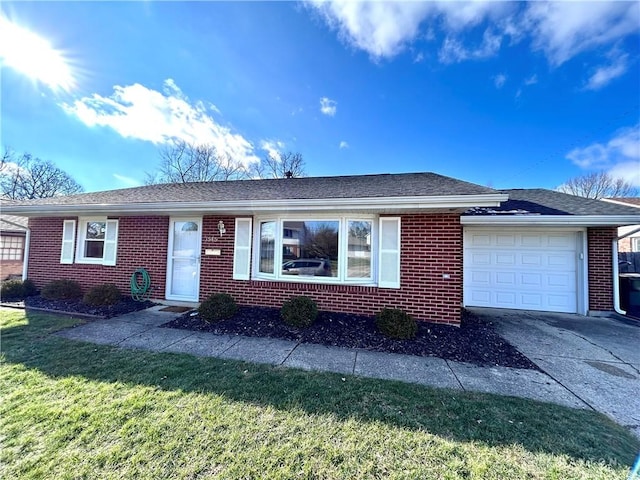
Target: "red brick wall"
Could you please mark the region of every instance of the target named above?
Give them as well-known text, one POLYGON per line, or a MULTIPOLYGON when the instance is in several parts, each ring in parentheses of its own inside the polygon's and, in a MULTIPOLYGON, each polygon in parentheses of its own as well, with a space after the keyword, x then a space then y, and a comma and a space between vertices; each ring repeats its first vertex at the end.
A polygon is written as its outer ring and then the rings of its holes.
POLYGON ((460 320, 462 297, 462 231, 458 215, 444 215, 403 215, 401 226, 401 289, 389 289, 374 287, 251 280, 247 281, 232 281, 234 231, 235 221, 234 217, 205 216, 203 221, 203 252, 201 268, 200 298, 204 299, 212 293, 223 292, 231 294, 241 304, 279 307, 288 298, 295 295, 312 296, 322 310, 367 314, 371 315, 386 307, 401 308, 418 319, 442 323, 458 324, 460 320), (221 256, 207 256, 203 253, 206 248, 221 248, 221 256), (226 234, 220 238, 216 226, 221 219, 225 222, 226 234), (449 279, 442 279, 443 274, 451 275, 449 279))
POLYGON ((617 229, 614 227, 596 227, 587 229, 588 246, 589 310, 600 311, 613 311, 613 289, 612 278, 613 274, 612 257, 612 242, 617 236, 617 229))
MULTIPOLYGON (((462 230, 458 214, 436 215, 403 215, 401 226, 401 289, 389 289, 373 287, 250 280, 240 281, 232 279, 235 218, 227 216, 204 216, 203 223, 202 254, 200 289, 200 300, 213 293, 222 292, 231 293, 239 304, 280 307, 284 301, 293 295, 308 295, 317 301, 320 309, 373 315, 384 307, 401 308, 418 319, 442 323, 460 324, 462 297, 462 230), (221 248, 221 256, 205 256, 205 249, 221 248), (220 237, 217 227, 219 220, 225 221, 226 233, 220 237), (449 279, 443 279, 443 274, 451 275, 449 279)), ((40 218, 31 220, 32 237, 30 253, 29 276, 39 287, 54 279, 69 278, 79 281, 85 289, 101 283, 115 283, 125 292, 129 291, 130 276, 137 267, 145 267, 149 272, 155 289, 153 298, 164 299, 165 286, 169 217, 120 217, 117 266, 76 264, 64 265, 60 263, 63 218, 40 218)))
POLYGON ((169 217, 119 217, 117 266, 107 266, 91 264, 60 264, 63 222, 64 219, 77 219, 73 217, 61 218, 33 218, 28 222, 32 232, 29 253, 28 276, 39 288, 53 279, 69 278, 80 282, 84 290, 96 285, 107 283, 114 283, 125 293, 130 292, 130 278, 136 268, 145 268, 150 273, 154 298, 162 299, 165 295, 166 269, 169 217))

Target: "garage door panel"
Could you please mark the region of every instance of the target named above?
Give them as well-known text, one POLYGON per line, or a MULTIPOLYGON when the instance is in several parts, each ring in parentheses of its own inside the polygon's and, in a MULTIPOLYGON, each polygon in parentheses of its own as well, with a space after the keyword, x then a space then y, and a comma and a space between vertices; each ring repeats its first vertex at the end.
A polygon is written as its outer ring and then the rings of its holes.
POLYGON ((521 273, 520 276, 521 282, 520 282, 522 286, 532 287, 541 286, 542 284, 542 275, 539 273, 521 273))
POLYGON ((514 235, 507 235, 499 234, 497 235, 496 236, 496 245, 501 246, 515 246, 516 244, 516 236, 514 235))
POLYGON ((468 237, 470 237, 470 245, 474 247, 491 246, 491 240, 492 236, 489 234, 472 234, 468 237))
POLYGON ((516 264, 516 255, 515 253, 511 253, 509 254, 496 254, 495 257, 495 264, 498 266, 512 266, 516 264))
POLYGON ((464 305, 565 312, 577 312, 577 237, 575 232, 528 232, 516 229, 512 232, 465 232, 464 242, 464 305))

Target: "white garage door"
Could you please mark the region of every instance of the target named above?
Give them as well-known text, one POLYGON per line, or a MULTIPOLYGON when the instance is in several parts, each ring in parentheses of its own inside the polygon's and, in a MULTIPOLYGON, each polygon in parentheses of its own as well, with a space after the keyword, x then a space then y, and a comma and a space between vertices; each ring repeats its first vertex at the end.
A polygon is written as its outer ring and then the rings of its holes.
POLYGON ((578 234, 574 232, 558 232, 515 230, 499 231, 504 227, 497 227, 492 231, 476 229, 466 227, 464 237, 464 302, 466 306, 473 306, 573 313, 577 312, 577 270, 578 234))

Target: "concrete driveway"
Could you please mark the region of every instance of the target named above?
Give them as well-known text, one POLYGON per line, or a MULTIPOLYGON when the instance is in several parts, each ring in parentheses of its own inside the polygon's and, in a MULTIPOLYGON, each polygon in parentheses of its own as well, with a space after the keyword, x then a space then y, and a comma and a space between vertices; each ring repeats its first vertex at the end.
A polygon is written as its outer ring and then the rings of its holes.
POLYGON ((474 313, 495 323, 498 331, 511 343, 534 362, 548 375, 592 408, 607 415, 619 423, 627 427, 640 437, 640 324, 611 318, 586 317, 575 315, 492 309, 471 309, 474 313))

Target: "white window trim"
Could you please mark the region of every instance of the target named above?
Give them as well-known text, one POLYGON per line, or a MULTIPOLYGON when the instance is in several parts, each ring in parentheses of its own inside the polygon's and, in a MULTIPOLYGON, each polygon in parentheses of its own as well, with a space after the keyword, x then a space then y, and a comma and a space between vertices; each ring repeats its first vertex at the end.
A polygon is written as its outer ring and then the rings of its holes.
POLYGON ((257 217, 254 222, 253 229, 253 265, 251 273, 252 278, 256 280, 263 280, 299 283, 352 285, 377 286, 377 266, 378 256, 377 233, 378 223, 374 215, 325 215, 321 214, 315 215, 311 214, 303 216, 297 216, 288 215, 257 217), (274 265, 283 265, 283 223, 291 221, 330 221, 339 222, 339 266, 338 277, 325 277, 317 276, 303 277, 282 275, 277 267, 272 274, 259 271, 260 259, 260 227, 263 222, 275 222, 275 230, 276 234, 275 243, 274 265), (371 223, 371 276, 366 278, 347 278, 348 221, 366 221, 371 223))
POLYGON ((108 221, 116 221, 116 231, 115 240, 111 242, 115 243, 114 249, 115 247, 114 256, 117 254, 118 232, 118 221, 113 219, 109 219, 106 217, 79 217, 77 224, 77 233, 75 259, 75 263, 82 264, 93 264, 111 266, 115 266, 115 256, 113 260, 106 259, 105 256, 107 250, 106 246, 109 241, 107 238, 107 233, 105 230, 105 238, 103 241, 103 258, 92 258, 84 257, 84 245, 86 238, 86 226, 88 222, 96 222, 105 223, 105 229, 108 228, 108 221))

